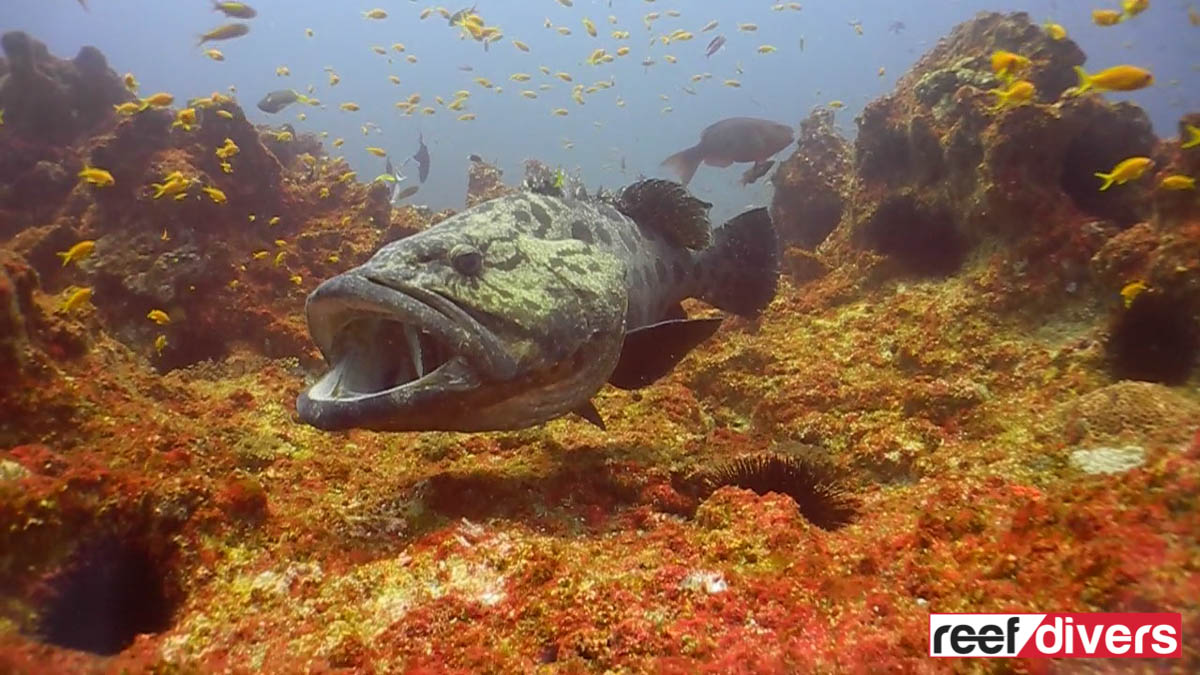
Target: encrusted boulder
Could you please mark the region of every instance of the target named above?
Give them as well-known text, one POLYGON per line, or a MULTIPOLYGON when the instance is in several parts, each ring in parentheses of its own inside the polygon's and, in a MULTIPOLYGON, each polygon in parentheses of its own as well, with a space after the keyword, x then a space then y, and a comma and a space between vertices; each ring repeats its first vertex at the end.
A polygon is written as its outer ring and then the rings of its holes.
POLYGON ((811 250, 819 245, 839 223, 846 208, 846 196, 852 176, 849 144, 834 130, 833 111, 826 108, 817 108, 801 123, 796 149, 773 174, 774 197, 770 209, 772 220, 784 244, 811 250))
MULTIPOLYGON (((1157 154, 1156 140, 1145 112, 1131 103, 1109 103, 1101 95, 1063 96, 1076 79, 1073 69, 1084 62, 1084 55, 1070 39, 1054 40, 1025 14, 983 13, 959 26, 928 53, 898 83, 895 92, 867 105, 859 119, 853 154, 853 178, 841 199, 855 206, 831 236, 834 250, 867 250, 885 257, 885 273, 940 277, 956 272, 980 243, 991 238, 1018 247, 1033 239, 1043 248, 1067 245, 1071 231, 1090 219, 1109 223, 1115 231, 1150 216, 1153 183, 1149 180, 1102 192, 1095 172, 1109 170, 1125 157, 1157 154), (991 57, 996 50, 1014 51, 1030 59, 1031 65, 1021 76, 1036 84, 1037 96, 1025 105, 1000 107, 992 90, 1002 85, 992 72, 991 57)), ((830 192, 827 182, 810 178, 787 186, 775 201, 780 204, 801 191, 830 192)), ((1071 254, 1085 262, 1097 241, 1071 254)))

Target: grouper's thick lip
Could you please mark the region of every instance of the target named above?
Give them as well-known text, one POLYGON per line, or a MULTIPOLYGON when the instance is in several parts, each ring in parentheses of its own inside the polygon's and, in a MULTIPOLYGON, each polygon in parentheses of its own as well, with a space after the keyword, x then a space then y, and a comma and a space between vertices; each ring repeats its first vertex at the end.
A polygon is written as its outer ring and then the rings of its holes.
POLYGON ((307 298, 306 311, 310 333, 331 367, 329 371, 297 399, 297 411, 302 422, 324 429, 379 428, 395 423, 395 418, 418 411, 453 393, 478 388, 483 381, 511 379, 518 368, 498 338, 465 310, 438 293, 364 274, 347 273, 324 282, 307 298))

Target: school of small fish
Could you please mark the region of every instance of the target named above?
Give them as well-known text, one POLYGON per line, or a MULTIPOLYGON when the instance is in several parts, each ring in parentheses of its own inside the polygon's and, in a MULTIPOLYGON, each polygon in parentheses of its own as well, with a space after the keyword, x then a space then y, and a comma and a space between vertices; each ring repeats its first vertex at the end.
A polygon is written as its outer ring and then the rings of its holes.
MULTIPOLYGON (((439 5, 409 10, 376 8, 362 11, 364 50, 387 62, 390 91, 402 91, 393 108, 402 117, 446 115, 457 124, 481 120, 484 113, 471 105, 473 95, 511 95, 549 118, 569 118, 578 111, 592 113, 593 103, 625 108, 627 98, 645 98, 648 90, 638 82, 618 78, 608 67, 620 59, 630 59, 645 71, 675 67, 684 56, 694 63, 710 63, 714 72, 690 73, 669 69, 677 84, 657 93, 659 114, 670 115, 678 103, 678 93, 700 97, 705 86, 737 91, 753 76, 752 60, 791 52, 790 58, 802 58, 805 48, 802 5, 793 2, 772 4, 771 11, 796 13, 776 20, 793 22, 799 39, 791 45, 759 40, 760 24, 751 21, 725 22, 703 15, 703 6, 647 12, 630 26, 614 15, 588 16, 588 9, 568 0, 531 0, 531 5, 544 4, 546 16, 541 25, 503 26, 487 21, 476 4, 453 11, 439 5), (446 91, 432 95, 404 89, 410 77, 398 68, 420 62, 408 45, 391 41, 436 15, 446 21, 426 24, 424 30, 480 46, 478 62, 457 64, 455 70, 470 75, 444 79, 446 91), (539 63, 539 43, 562 40, 578 45, 575 63, 539 63), (492 51, 507 46, 529 65, 512 73, 489 68, 492 51), (517 85, 505 92, 504 79, 517 85)), ((771 149, 791 135, 763 120, 732 118, 696 147, 665 162, 686 181, 700 160, 724 165, 728 160, 755 162, 742 176, 741 184, 750 185, 771 168, 771 149), (711 150, 720 141, 733 144, 721 151, 711 150)), ((996 79, 990 112, 999 115, 1028 103, 1049 103, 1035 85, 1039 56, 998 49, 982 57, 996 79)), ((251 22, 260 13, 246 3, 214 0, 212 9, 227 21, 197 35, 199 56, 218 63, 237 58, 233 41, 251 35, 251 22), (232 45, 225 53, 210 43, 232 45)), ((1066 98, 1103 92, 1131 92, 1155 85, 1154 74, 1138 65, 1118 64, 1092 72, 1076 66, 1078 84, 1065 92, 1066 98)), ((205 199, 217 207, 229 205, 230 197, 221 189, 174 171, 145 187, 147 199, 205 199)), ((361 127, 367 141, 357 149, 388 164, 374 181, 390 184, 393 203, 416 194, 420 184, 404 186, 405 175, 392 166, 390 150, 369 137, 383 133, 383 127, 368 119, 361 127)), ((211 118, 198 112, 213 109, 217 118, 233 119, 234 113, 223 107, 232 97, 213 92, 175 111, 171 130, 189 134, 211 118)), ((1148 157, 1129 157, 1112 166, 1093 167, 1102 192, 1151 176, 1154 165, 1148 157)), ((256 106, 266 114, 277 114, 295 104, 326 111, 329 107, 316 97, 318 85, 311 84, 267 92, 256 106)), ((1106 29, 1134 20, 1151 9, 1149 0, 1120 0, 1117 8, 1098 7, 1088 13, 1093 24, 1106 29)), ((113 107, 118 115, 130 116, 175 105, 173 93, 157 92, 113 107)), ((356 178, 340 159, 304 154, 299 157, 315 176, 339 166, 334 185, 356 178)), ((78 173, 80 184, 91 190, 114 186, 115 177, 102 167, 84 166, 78 173)), ((212 150, 223 173, 233 174, 239 147, 229 137, 212 150)), ((1174 191, 1196 190, 1194 177, 1175 174, 1157 178, 1158 189, 1174 191)), ((418 151, 399 166, 416 163, 421 184, 430 172, 430 151, 420 134, 418 151)), ((93 241, 82 241, 60 254, 64 266, 83 262, 95 250, 93 241)), ((89 289, 77 289, 64 300, 64 310, 73 311, 90 302, 89 289)), ((367 116, 377 112, 353 100, 336 102, 337 112, 367 116)), ((1066 40, 1068 31, 1052 17, 1040 24, 1049 39, 1066 40)), ((268 134, 276 143, 292 143, 297 133, 290 123, 268 134)), ((1183 149, 1200 145, 1200 130, 1188 124, 1180 141, 1183 149)), ((270 66, 277 79, 312 76, 279 63, 270 66)), ((871 35, 871 23, 853 19, 847 21, 855 37, 871 35)), ((137 96, 141 84, 133 72, 121 78, 126 89, 137 96)), ((323 67, 331 91, 343 78, 332 66, 323 67)), ((886 22, 886 32, 897 36, 905 29, 902 20, 886 22)), ((1200 13, 1188 7, 1188 22, 1200 26, 1200 13)), ((834 111, 848 104, 838 98, 825 105, 834 111)), ((166 326, 168 315, 151 313, 150 319, 166 326)), ((301 40, 317 40, 317 32, 307 27, 301 40)), ((286 258, 285 249, 272 256, 278 267, 286 258)), ((576 142, 564 136, 560 147, 571 150, 576 142)), ((340 150, 346 141, 338 136, 329 145, 340 150)), ((298 111, 296 121, 305 123, 309 115, 298 111)), ((328 198, 331 188, 322 186, 320 197, 328 198)), ((272 257, 260 250, 251 259, 272 257)), ((880 66, 876 75, 884 78, 888 71, 880 66)), ((277 216, 267 221, 268 227, 280 222, 277 216)))

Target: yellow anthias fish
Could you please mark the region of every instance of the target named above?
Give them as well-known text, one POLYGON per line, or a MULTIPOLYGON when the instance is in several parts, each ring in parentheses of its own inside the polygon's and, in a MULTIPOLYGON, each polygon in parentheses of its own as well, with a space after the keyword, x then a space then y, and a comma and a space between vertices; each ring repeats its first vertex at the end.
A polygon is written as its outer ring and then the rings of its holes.
POLYGON ((378 8, 363 12, 363 16, 367 19, 374 20, 380 20, 388 18, 388 14, 385 10, 378 8))
POLYGON ((1185 130, 1189 136, 1188 140, 1182 142, 1180 146, 1181 149, 1189 149, 1195 147, 1200 146, 1200 127, 1190 124, 1185 124, 1185 130))
POLYGON ((181 198, 186 192, 190 186, 191 181, 185 178, 178 177, 167 180, 163 183, 154 183, 149 186, 156 191, 151 197, 156 200, 166 196, 181 198))
POLYGON ((225 119, 230 120, 234 119, 233 113, 227 110, 221 109, 216 111, 217 115, 225 119))
POLYGON ((162 108, 170 106, 174 101, 173 95, 165 92, 159 92, 145 98, 141 99, 140 110, 144 110, 151 107, 162 108))
POLYGON ((175 121, 172 123, 171 128, 181 128, 186 132, 190 132, 196 125, 196 112, 194 108, 185 108, 178 111, 175 121))
POLYGON ((1124 14, 1118 10, 1101 9, 1092 11, 1092 17, 1093 23, 1099 26, 1112 26, 1121 22, 1124 18, 1124 14))
POLYGON ((274 226, 281 222, 281 216, 274 216, 268 220, 268 226, 274 226))
POLYGON ((1095 176, 1102 179, 1103 183, 1099 190, 1104 191, 1114 184, 1121 185, 1127 182, 1141 178, 1146 172, 1154 166, 1154 161, 1148 157, 1132 157, 1122 161, 1109 173, 1095 172, 1095 176))
POLYGON ((1122 0, 1121 4, 1124 14, 1128 17, 1133 17, 1143 12, 1149 8, 1149 0, 1122 0))
POLYGON ((1137 297, 1150 288, 1143 280, 1137 280, 1125 285, 1120 291, 1123 301, 1124 306, 1126 309, 1130 308, 1137 297))
POLYGON ((758 47, 757 51, 761 54, 767 54, 776 52, 778 50, 774 45, 765 44, 758 47))
POLYGON ((357 103, 351 102, 348 102, 340 104, 339 108, 345 111, 354 112, 359 111, 360 107, 357 103))
POLYGON ((1194 190, 1196 185, 1195 179, 1189 176, 1178 174, 1163 177, 1159 185, 1161 189, 1175 191, 1194 190))
POLYGON ((116 114, 121 115, 130 116, 139 112, 143 109, 140 103, 132 101, 113 106, 116 114))
POLYGON ((1075 70, 1079 79, 1079 85, 1074 89, 1077 95, 1093 89, 1099 91, 1131 91, 1144 88, 1154 83, 1153 75, 1147 70, 1131 65, 1122 65, 1109 68, 1090 76, 1082 67, 1076 66, 1075 70))
POLYGON ((240 148, 229 138, 225 138, 223 145, 215 150, 215 155, 221 159, 228 159, 236 155, 240 152, 240 148))
POLYGON ((90 303, 93 293, 93 289, 89 287, 68 289, 66 296, 60 306, 61 311, 68 313, 72 312, 90 303))
POLYGON ((206 186, 201 189, 214 203, 223 204, 227 202, 226 194, 221 190, 215 187, 206 186))
POLYGON ((167 345, 167 338, 165 334, 159 334, 155 339, 154 343, 154 347, 157 355, 161 356, 164 350, 167 345))
POLYGON ((997 88, 990 91, 997 96, 997 102, 993 108, 995 110, 1007 107, 1021 105, 1033 99, 1036 94, 1036 90, 1035 85, 1027 80, 1017 80, 1006 88, 997 88))
POLYGON ((59 252, 55 254, 62 258, 62 266, 64 267, 73 262, 78 262, 84 260, 94 252, 95 246, 94 240, 85 240, 77 243, 64 252, 59 252))
POLYGON ((383 149, 378 147, 370 146, 366 148, 367 152, 375 156, 380 157, 387 157, 387 152, 383 149))
POLYGON ((1053 40, 1057 41, 1065 39, 1068 35, 1067 31, 1061 24, 1048 21, 1043 25, 1047 33, 1053 40))
POLYGON ((523 52, 529 52, 530 50, 529 46, 525 43, 519 40, 514 39, 512 42, 514 46, 518 49, 523 52))
POLYGON ((97 187, 106 187, 114 185, 115 181, 112 175, 106 170, 94 167, 85 166, 77 175, 85 182, 91 184, 97 187))
POLYGON ((214 48, 215 49, 208 49, 204 51, 204 54, 214 61, 225 61, 225 56, 221 51, 214 48))
POLYGON ((1008 84, 1018 74, 1026 70, 1030 67, 1031 63, 1029 59, 1025 57, 1015 53, 1003 50, 996 50, 991 57, 991 65, 994 73, 1008 84))
POLYGON ((169 315, 164 311, 160 309, 151 309, 146 316, 146 318, 159 325, 168 325, 171 321, 169 315))
POLYGON ((124 75, 122 79, 126 89, 132 93, 136 94, 140 85, 133 73, 129 72, 124 75))
POLYGON ((218 27, 208 32, 203 34, 199 37, 198 44, 201 45, 208 41, 233 39, 248 34, 250 31, 249 25, 244 23, 230 23, 218 27))

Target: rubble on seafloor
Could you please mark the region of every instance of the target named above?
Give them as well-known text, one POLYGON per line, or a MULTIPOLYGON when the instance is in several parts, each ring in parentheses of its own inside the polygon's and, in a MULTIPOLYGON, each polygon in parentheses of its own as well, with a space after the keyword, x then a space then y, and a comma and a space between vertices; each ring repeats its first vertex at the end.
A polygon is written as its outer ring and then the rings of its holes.
MULTIPOLYGON (((570 418, 516 433, 328 434, 295 423, 292 401, 320 364, 303 328, 303 298, 320 280, 362 261, 382 243, 433 225, 426 211, 387 204, 387 190, 360 183, 314 138, 251 125, 235 101, 210 98, 191 132, 173 128, 169 109, 119 117, 120 81, 93 48, 62 61, 23 33, 5 34, 0 101, 8 112, 0 140, 0 671, 31 672, 98 670, 531 670, 542 665, 569 671, 925 671, 929 611, 1181 611, 1185 635, 1200 629, 1194 560, 1200 547, 1199 400, 1200 206, 1142 181, 1100 195, 1091 174, 1136 151, 1156 158, 1160 172, 1200 169, 1200 152, 1154 136, 1141 109, 1094 95, 1060 99, 1085 55, 1069 40, 1051 41, 1023 14, 982 14, 958 27, 862 115, 854 143, 839 139, 826 111, 802 123, 798 146, 774 174, 773 218, 789 247, 786 283, 759 320, 734 319, 668 377, 643 391, 603 390, 597 397, 607 433, 570 418), (1037 101, 995 112, 987 56, 997 47, 1031 56, 1037 101), (183 200, 154 199, 147 187, 177 170, 195 183, 183 200), (100 189, 75 179, 83 165, 105 167, 116 183, 100 189), (55 254, 94 239, 92 256, 68 266, 55 254), (214 152, 228 138, 240 148, 227 172, 214 152), (91 302, 65 309, 70 287, 92 288, 91 302), (218 187, 228 202, 213 202, 198 186, 218 187), (158 308, 171 317, 165 325, 146 319, 158 308)), ((468 205, 508 191, 494 167, 473 163, 468 205)), ((1185 642, 1183 669, 1200 663, 1195 644, 1185 642)))

